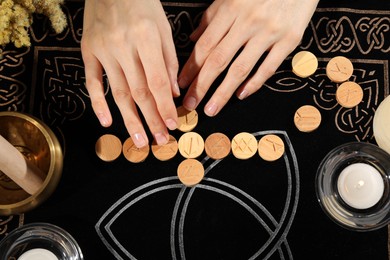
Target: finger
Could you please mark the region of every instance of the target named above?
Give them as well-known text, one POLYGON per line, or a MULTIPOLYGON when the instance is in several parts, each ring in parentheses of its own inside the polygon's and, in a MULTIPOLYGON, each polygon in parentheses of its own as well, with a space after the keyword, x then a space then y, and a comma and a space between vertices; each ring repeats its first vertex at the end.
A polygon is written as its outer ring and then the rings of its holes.
POLYGON ((176 51, 172 35, 172 31, 170 26, 168 22, 161 30, 161 35, 163 56, 165 61, 165 65, 167 69, 170 81, 173 96, 175 97, 179 97, 180 95, 180 91, 179 86, 177 82, 177 78, 179 67, 178 59, 177 58, 176 51))
MULTIPOLYGON (((176 129, 177 125, 177 111, 173 100, 170 81, 163 55, 161 40, 158 32, 149 35, 148 37, 151 41, 143 41, 144 43, 139 46, 138 50, 140 61, 143 67, 144 73, 146 76, 146 83, 144 86, 140 85, 136 87, 141 91, 143 96, 140 101, 148 105, 143 108, 148 109, 149 113, 159 115, 165 126, 172 130, 176 129), (149 96, 149 89, 151 94, 149 96)), ((161 130, 161 126, 155 126, 158 128, 161 130)), ((137 103, 141 108, 141 105, 138 101, 137 103)), ((156 117, 153 121, 157 121, 156 117)), ((166 134, 166 131, 162 132, 166 134)))
MULTIPOLYGON (((118 69, 122 75, 120 78, 119 86, 126 86, 117 89, 117 103, 122 104, 124 111, 131 111, 126 114, 134 113, 128 118, 124 118, 126 124, 129 130, 130 135, 134 133, 145 138, 147 142, 145 131, 139 116, 134 117, 136 111, 135 111, 133 107, 128 107, 129 100, 133 101, 139 108, 148 126, 150 131, 159 145, 167 144, 169 135, 166 127, 158 111, 152 94, 149 89, 143 66, 140 59, 140 52, 135 48, 132 49, 128 48, 126 52, 122 52, 121 49, 117 49, 115 56, 118 61, 118 69), (120 103, 119 98, 123 101, 120 103)), ((143 46, 145 42, 154 42, 154 38, 148 38, 150 35, 142 35, 137 38, 142 44, 139 44, 135 46, 143 46), (144 37, 148 37, 147 41, 144 37)), ((166 71, 167 92, 173 103, 169 80, 166 71)), ((155 46, 147 50, 150 52, 155 46)), ((148 33, 150 28, 145 28, 148 33)), ((125 112, 121 115, 125 116, 125 112)), ((139 147, 143 146, 135 144, 139 147)), ((152 33, 151 35, 156 35, 152 33)))
MULTIPOLYGON (((195 109, 203 98, 210 87, 218 76, 224 71, 241 47, 245 44, 246 38, 240 31, 240 26, 234 26, 234 24, 229 32, 215 48, 210 53, 196 78, 191 85, 183 101, 183 105, 189 110, 195 109)), ((212 108, 217 108, 214 106, 218 104, 213 104, 212 108)), ((222 90, 225 91, 224 87, 222 90)))
POLYGON ((192 32, 190 36, 189 36, 192 41, 197 41, 206 29, 207 27, 210 23, 212 19, 215 15, 221 3, 221 1, 214 1, 205 11, 202 16, 201 20, 197 28, 192 32))
MULTIPOLYGON (((128 84, 130 85, 130 95, 138 106, 139 107, 152 134, 159 145, 167 144, 169 136, 165 125, 159 113, 153 96, 148 86, 147 80, 140 60, 136 55, 131 59, 125 59, 129 61, 121 65, 124 69, 128 84)), ((169 83, 168 84, 167 91, 170 95, 169 83)), ((169 81, 167 78, 167 83, 169 81)))
POLYGON ((149 89, 143 68, 140 59, 134 60, 126 71, 126 76, 130 85, 130 90, 131 96, 140 109, 145 120, 154 138, 159 145, 167 144, 168 138, 168 133, 165 125, 157 109, 155 101, 152 94, 149 89))
POLYGON ((138 112, 130 91, 126 78, 123 71, 120 66, 117 62, 111 61, 109 66, 105 66, 106 71, 109 79, 112 93, 114 99, 119 109, 123 119, 125 126, 133 141, 136 146, 140 148, 148 145, 148 139, 138 112))
POLYGON ((86 87, 91 100, 92 107, 100 123, 104 127, 109 127, 112 123, 112 117, 108 106, 105 97, 104 91, 104 87, 102 81, 103 69, 100 63, 95 56, 90 53, 86 51, 83 51, 82 55, 85 67, 86 87))
POLYGON ((271 77, 273 76, 278 68, 287 56, 291 53, 292 49, 289 43, 285 44, 286 43, 280 43, 273 46, 270 50, 265 59, 259 67, 253 76, 242 84, 236 93, 237 97, 242 100, 251 95, 261 88, 264 83, 271 77))
POLYGON ((226 104, 237 89, 247 78, 253 69, 259 59, 267 48, 269 44, 263 37, 260 41, 252 40, 247 43, 242 51, 239 55, 234 61, 231 65, 226 76, 220 86, 216 90, 215 92, 207 103, 204 110, 205 114, 209 116, 215 116, 226 104))
POLYGON ((203 65, 205 61, 208 56, 213 50, 221 40, 226 35, 233 23, 234 19, 231 15, 228 15, 219 9, 217 13, 205 30, 195 45, 194 49, 179 75, 179 86, 183 88, 187 87, 194 79, 203 65))
POLYGON ((146 78, 145 73, 142 68, 142 65, 140 61, 138 61, 138 65, 133 68, 131 73, 127 73, 127 77, 131 83, 130 89, 131 91, 131 95, 141 111, 152 134, 158 145, 162 145, 167 143, 168 139, 168 133, 165 125, 157 109, 156 103, 150 90, 148 86, 146 78))

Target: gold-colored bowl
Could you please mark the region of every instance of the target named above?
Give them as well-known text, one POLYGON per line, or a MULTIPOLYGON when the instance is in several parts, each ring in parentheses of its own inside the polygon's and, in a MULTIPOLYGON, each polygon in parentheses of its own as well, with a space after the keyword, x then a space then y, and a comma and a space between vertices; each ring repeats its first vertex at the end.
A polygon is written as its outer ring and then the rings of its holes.
POLYGON ((24 155, 26 159, 37 166, 46 176, 42 186, 36 193, 31 195, 26 192, 0 171, 0 215, 4 216, 24 213, 35 208, 43 202, 53 193, 57 186, 62 175, 63 161, 63 155, 60 143, 55 135, 50 128, 41 121, 32 116, 18 112, 0 112, 0 134, 20 151, 24 155))

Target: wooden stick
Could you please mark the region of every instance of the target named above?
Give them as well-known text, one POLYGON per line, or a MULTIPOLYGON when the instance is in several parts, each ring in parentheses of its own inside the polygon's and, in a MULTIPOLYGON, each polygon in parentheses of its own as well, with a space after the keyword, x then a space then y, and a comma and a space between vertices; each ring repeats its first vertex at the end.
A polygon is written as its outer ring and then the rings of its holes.
POLYGON ((43 186, 43 181, 42 176, 44 176, 43 172, 37 167, 25 159, 25 157, 11 144, 3 137, 0 134, 0 170, 29 194, 33 194, 39 190, 43 186))

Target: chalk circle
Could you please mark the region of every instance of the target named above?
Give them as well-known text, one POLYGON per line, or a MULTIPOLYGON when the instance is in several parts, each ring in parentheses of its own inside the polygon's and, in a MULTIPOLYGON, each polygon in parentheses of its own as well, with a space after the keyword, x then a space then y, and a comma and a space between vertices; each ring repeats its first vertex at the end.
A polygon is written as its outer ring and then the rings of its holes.
MULTIPOLYGON (((184 237, 189 231, 191 225, 187 225, 187 221, 197 213, 190 209, 192 204, 196 205, 199 197, 195 195, 199 192, 215 193, 217 197, 210 197, 211 203, 218 205, 219 198, 225 198, 239 205, 238 210, 245 209, 255 220, 250 223, 258 223, 253 228, 260 227, 264 229, 266 237, 263 243, 258 244, 249 254, 251 259, 264 259, 275 256, 282 258, 289 258, 284 252, 290 252, 289 244, 286 238, 294 219, 298 205, 300 185, 299 169, 295 152, 287 133, 283 131, 271 130, 267 131, 260 131, 253 134, 254 137, 275 134, 283 138, 286 147, 284 159, 281 163, 285 164, 286 174, 278 176, 286 179, 286 186, 281 187, 278 182, 277 195, 282 191, 289 195, 282 197, 284 201, 280 205, 283 212, 282 217, 274 217, 262 202, 266 197, 256 197, 231 183, 218 178, 212 172, 221 168, 217 165, 224 163, 227 159, 214 161, 209 156, 202 159, 205 170, 205 175, 201 182, 192 187, 184 187, 176 176, 163 177, 149 182, 131 190, 118 200, 104 213, 95 226, 98 235, 112 254, 117 258, 137 258, 133 254, 131 245, 122 240, 124 232, 117 238, 116 229, 117 222, 134 223, 138 226, 140 222, 135 218, 133 222, 129 220, 133 206, 137 211, 137 206, 145 200, 158 198, 157 194, 177 189, 179 192, 173 213, 168 214, 172 219, 167 223, 162 223, 171 227, 171 241, 178 241, 171 245, 171 252, 183 251, 182 259, 188 252, 184 237)), ((160 219, 151 208, 150 214, 146 213, 147 217, 160 219)), ((259 163, 256 159, 247 163, 259 163)), ((129 227, 129 235, 135 235, 129 227)), ((242 179, 241 172, 237 172, 238 177, 242 179)), ((166 205, 171 205, 172 201, 168 200, 166 205)), ((220 248, 206 248, 214 251, 220 248)), ((253 167, 253 171, 258 171, 258 167, 253 167)), ((260 181, 259 185, 269 185, 260 181)), ((222 210, 221 217, 226 217, 222 210)), ((260 178, 263 174, 255 174, 260 178)), ((221 178, 225 175, 216 174, 221 178)), ((169 234, 167 234, 168 243, 169 245, 169 234)), ((149 242, 144 246, 150 246, 149 242)))

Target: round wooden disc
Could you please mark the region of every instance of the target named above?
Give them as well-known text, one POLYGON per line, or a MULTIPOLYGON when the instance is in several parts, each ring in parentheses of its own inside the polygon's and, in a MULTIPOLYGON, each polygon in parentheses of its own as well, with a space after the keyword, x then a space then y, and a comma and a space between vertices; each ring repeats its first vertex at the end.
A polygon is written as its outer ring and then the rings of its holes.
POLYGON ((301 51, 297 53, 293 56, 292 63, 292 69, 293 73, 300 77, 305 78, 310 76, 315 73, 318 67, 318 60, 316 56, 312 53, 308 51, 301 51))
POLYGON ((157 145, 156 141, 153 141, 151 148, 153 154, 158 160, 162 161, 166 161, 172 159, 177 154, 178 150, 178 145, 177 141, 174 137, 170 135, 168 143, 164 145, 157 145))
POLYGON ((186 186, 191 187, 197 184, 203 179, 204 175, 204 168, 202 164, 198 160, 194 159, 187 159, 180 163, 177 170, 177 174, 180 181, 186 186))
POLYGON ((123 146, 123 153, 126 159, 131 162, 135 163, 139 163, 144 161, 147 157, 149 153, 149 146, 147 145, 141 148, 138 148, 134 143, 132 139, 132 138, 129 137, 124 143, 123 146))
POLYGON ((122 144, 119 138, 111 134, 105 134, 98 139, 95 145, 95 151, 97 155, 100 159, 104 161, 109 162, 113 161, 119 157, 122 151, 122 144))
POLYGON ((179 138, 178 145, 179 151, 182 156, 186 158, 196 158, 201 155, 204 150, 204 141, 202 137, 197 133, 193 132, 187 132, 189 133, 185 133, 179 138))
POLYGON ((338 88, 336 92, 336 99, 338 103, 342 106, 346 108, 351 108, 357 106, 363 99, 363 91, 360 85, 354 82, 348 81, 343 83, 342 83, 338 88))
POLYGON ((275 161, 279 159, 283 155, 285 150, 285 146, 283 141, 279 136, 270 134, 262 137, 259 142, 258 148, 258 152, 261 158, 267 161, 275 161))
POLYGON ((258 149, 258 144, 256 139, 252 134, 244 132, 237 134, 232 140, 231 145, 231 149, 234 156, 239 159, 248 159, 252 157, 256 152, 258 149))
POLYGON ((193 130, 196 126, 198 122, 198 114, 196 111, 196 110, 189 111, 182 106, 181 106, 177 108, 178 118, 178 125, 177 129, 183 132, 188 132, 193 130))
POLYGON ((352 75, 354 70, 353 65, 351 61, 345 57, 341 56, 336 56, 329 61, 326 67, 326 73, 329 79, 334 82, 339 83, 341 83, 348 80, 352 75))
POLYGON ((302 132, 309 132, 313 131, 318 128, 321 122, 321 114, 317 108, 313 106, 309 105, 304 105, 297 110, 294 117, 294 122, 297 128, 302 132))
POLYGON ((225 135, 221 133, 213 133, 206 138, 205 145, 205 150, 207 155, 211 158, 215 160, 223 159, 224 158, 228 155, 229 155, 231 148, 231 143, 229 138, 225 135))

